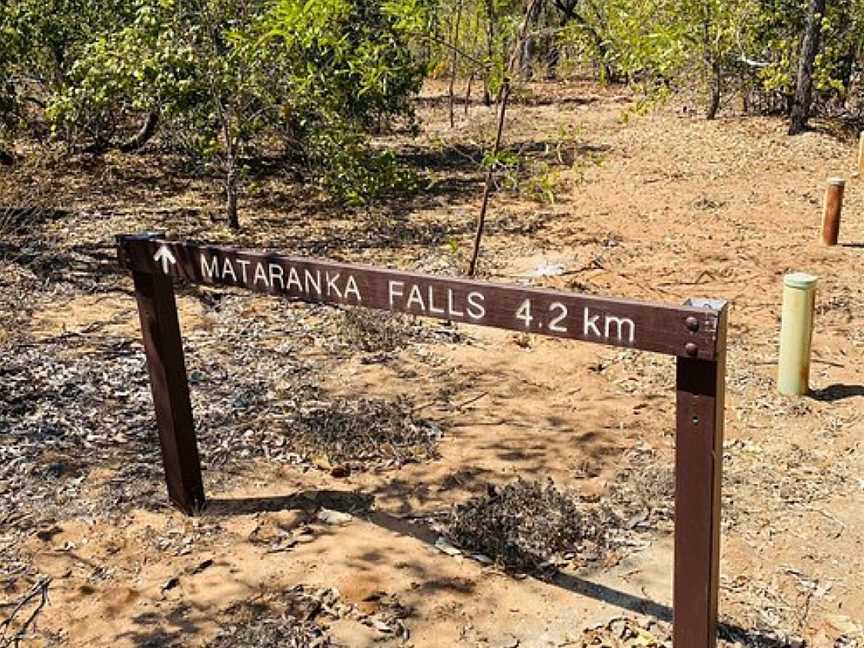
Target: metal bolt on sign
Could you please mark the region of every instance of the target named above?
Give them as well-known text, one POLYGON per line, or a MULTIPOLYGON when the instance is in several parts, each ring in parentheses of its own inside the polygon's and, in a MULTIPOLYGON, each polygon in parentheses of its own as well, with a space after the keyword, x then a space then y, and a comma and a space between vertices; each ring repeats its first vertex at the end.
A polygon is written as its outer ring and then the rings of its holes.
POLYGON ((174 279, 196 284, 242 287, 299 301, 357 306, 659 353, 676 357, 676 410, 674 572, 673 580, 674 644, 677 648, 703 648, 716 646, 718 600, 722 455, 724 416, 727 304, 721 300, 692 299, 679 306, 401 272, 387 269, 164 239, 163 234, 118 235, 118 259, 133 276, 169 498, 183 513, 194 515, 206 505, 173 286, 174 279))

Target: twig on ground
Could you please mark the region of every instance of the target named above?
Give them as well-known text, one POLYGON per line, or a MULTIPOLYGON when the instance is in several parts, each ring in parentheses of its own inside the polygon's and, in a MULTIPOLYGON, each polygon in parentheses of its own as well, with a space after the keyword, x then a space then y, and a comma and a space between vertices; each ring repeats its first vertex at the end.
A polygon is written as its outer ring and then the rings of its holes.
POLYGON ((0 648, 18 648, 30 627, 35 621, 48 601, 48 591, 51 579, 47 577, 39 580, 27 594, 19 601, 9 617, 0 622, 0 628, 2 632, 0 636, 0 648), (27 619, 15 633, 7 637, 8 632, 15 617, 27 604, 39 595, 39 603, 27 619))
POLYGON ((457 409, 461 409, 479 400, 488 395, 488 392, 482 392, 482 393, 463 402, 456 405, 455 408, 457 409))

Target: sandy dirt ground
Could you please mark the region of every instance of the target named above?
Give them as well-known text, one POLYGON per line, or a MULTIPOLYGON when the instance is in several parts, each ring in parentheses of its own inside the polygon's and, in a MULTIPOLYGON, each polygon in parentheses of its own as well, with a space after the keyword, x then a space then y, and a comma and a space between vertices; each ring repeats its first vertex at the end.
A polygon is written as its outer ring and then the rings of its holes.
MULTIPOLYGON (((443 543, 440 522, 455 505, 519 478, 548 480, 590 499, 637 475, 667 479, 674 445, 674 358, 467 326, 417 324, 397 348, 378 351, 346 342, 343 312, 239 292, 181 288, 178 295, 210 504, 199 518, 187 518, 166 505, 131 282, 111 266, 114 234, 159 229, 172 235, 450 275, 464 270, 482 188, 478 160, 495 124, 492 110, 475 103, 451 131, 440 86, 431 85, 417 104, 423 128, 418 139, 392 138, 430 182, 420 194, 369 212, 336 209, 280 173, 262 173, 243 208, 244 230, 236 236, 218 219, 219 191, 212 179, 183 176, 158 153, 60 161, 49 155, 6 172, 0 192, 7 202, 29 193, 51 196, 58 208, 27 240, 0 241, 0 349, 9 368, 0 377, 0 457, 5 465, 0 484, 0 620, 42 579, 50 578, 49 598, 24 646, 150 646, 257 645, 227 638, 253 621, 300 619, 323 646, 667 646, 671 609, 672 523, 646 523, 625 551, 543 574, 515 574, 443 543), (360 460, 339 471, 328 459, 287 447, 279 437, 310 397, 327 404, 398 397, 442 431, 436 458, 368 469, 360 460), (50 419, 58 433, 50 435, 39 421, 50 419)), ((494 197, 480 266, 482 279, 680 304, 692 296, 730 300, 720 605, 723 639, 731 646, 842 648, 864 645, 864 290, 864 180, 849 179, 839 247, 817 245, 822 196, 827 176, 849 176, 855 167, 855 142, 825 126, 791 139, 781 119, 729 116, 707 123, 678 101, 641 115, 625 89, 578 83, 532 86, 512 110, 506 140, 528 160, 517 190, 503 189, 494 197), (782 275, 803 270, 820 276, 810 396, 791 399, 778 396, 775 383, 782 275), (538 276, 538 267, 562 268, 558 276, 538 276)))

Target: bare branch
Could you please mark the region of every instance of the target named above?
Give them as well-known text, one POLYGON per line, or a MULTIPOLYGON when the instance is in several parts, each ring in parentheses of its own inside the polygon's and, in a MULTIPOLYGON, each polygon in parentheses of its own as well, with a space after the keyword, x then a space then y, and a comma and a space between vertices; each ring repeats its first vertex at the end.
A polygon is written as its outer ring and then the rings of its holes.
POLYGON ((51 580, 49 576, 38 581, 33 587, 18 603, 8 618, 0 622, 0 648, 17 648, 24 639, 29 629, 48 602, 48 591, 51 580), (26 620, 14 634, 7 636, 12 623, 18 613, 37 596, 41 600, 26 620))
POLYGON ((490 197, 495 180, 495 166, 494 159, 500 151, 503 135, 507 105, 511 90, 511 76, 515 68, 521 50, 529 32, 530 22, 536 7, 541 0, 531 0, 527 7, 514 44, 498 95, 498 113, 496 137, 491 153, 493 161, 488 166, 480 212, 477 221, 471 258, 468 266, 467 273, 470 278, 475 275, 490 197))

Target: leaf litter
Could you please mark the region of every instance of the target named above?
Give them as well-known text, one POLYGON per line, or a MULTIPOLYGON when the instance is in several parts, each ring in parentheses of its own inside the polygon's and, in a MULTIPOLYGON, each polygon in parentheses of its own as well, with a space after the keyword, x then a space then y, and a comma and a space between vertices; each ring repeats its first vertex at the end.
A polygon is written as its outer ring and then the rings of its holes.
MULTIPOLYGON (((161 500, 161 464, 145 358, 141 344, 120 337, 83 335, 35 344, 0 345, 0 465, 0 518, 37 503, 75 514, 75 505, 116 512, 161 500), (98 465, 116 470, 102 497, 87 504, 79 497, 90 469, 98 465)), ((219 300, 217 325, 210 331, 192 330, 184 339, 194 418, 205 470, 256 457, 286 463, 301 463, 321 454, 334 461, 353 461, 357 469, 392 466, 435 458, 442 431, 438 424, 416 417, 409 399, 328 400, 317 387, 319 362, 299 355, 304 309, 288 309, 280 315, 285 332, 294 331, 294 337, 275 331, 278 344, 267 343, 274 335, 272 324, 236 317, 247 301, 229 295, 219 300)))
MULTIPOLYGON (((568 644, 580 648, 673 648, 672 636, 673 632, 672 625, 664 621, 626 616, 615 616, 603 622, 591 625, 583 630, 580 639, 568 644)), ((718 629, 718 648, 807 648, 809 644, 794 634, 785 634, 775 629, 743 629, 730 622, 721 622, 718 629)), ((860 644, 850 643, 842 637, 831 645, 831 648, 856 648, 860 644)))
POLYGON ((417 418, 410 402, 402 397, 391 400, 377 399, 340 399, 303 412, 296 420, 290 435, 292 447, 297 451, 310 456, 323 456, 331 464, 348 464, 354 470, 377 466, 389 467, 430 460, 438 457, 437 446, 442 436, 442 428, 433 422, 417 418))
POLYGON ((362 624, 376 631, 381 638, 393 638, 404 641, 409 639, 410 635, 404 621, 413 611, 401 605, 395 596, 380 591, 366 599, 375 603, 376 611, 372 613, 363 612, 358 606, 343 600, 337 589, 298 585, 284 592, 272 593, 255 601, 236 604, 226 611, 229 620, 221 623, 222 629, 214 640, 207 644, 207 648, 325 648, 340 645, 331 636, 329 626, 336 621, 347 620, 362 624))
MULTIPOLYGON (((10 583, 24 576, 33 582, 38 575, 20 553, 21 540, 51 519, 114 517, 136 507, 151 509, 165 507, 164 480, 144 352, 141 343, 95 329, 36 342, 25 340, 0 345, 0 578, 10 583)), ((417 417, 409 399, 329 402, 319 388, 322 360, 302 355, 308 337, 328 339, 320 329, 331 332, 339 312, 313 307, 288 307, 278 314, 277 326, 266 318, 244 318, 239 316, 251 301, 226 292, 210 302, 210 329, 193 328, 183 336, 194 418, 205 476, 211 488, 227 487, 238 476, 223 468, 259 459, 311 468, 317 458, 349 462, 354 470, 385 469, 406 463, 434 459, 442 431, 436 423, 417 417)))
POLYGON ((352 351, 381 354, 387 354, 406 348, 410 343, 443 341, 462 342, 467 340, 465 334, 448 322, 432 325, 409 315, 376 311, 357 307, 341 309, 335 326, 339 345, 352 351))

